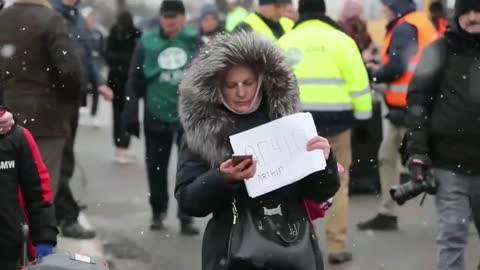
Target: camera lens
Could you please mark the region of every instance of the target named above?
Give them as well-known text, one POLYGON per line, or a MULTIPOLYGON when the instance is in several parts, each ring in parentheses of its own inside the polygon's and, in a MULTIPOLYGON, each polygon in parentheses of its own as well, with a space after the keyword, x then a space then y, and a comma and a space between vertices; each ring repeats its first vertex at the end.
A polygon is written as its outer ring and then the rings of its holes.
POLYGON ((404 184, 396 187, 393 187, 390 191, 391 196, 393 200, 397 202, 398 205, 402 205, 407 201, 413 198, 426 191, 426 187, 423 181, 421 182, 414 181, 410 181, 410 182, 404 184))

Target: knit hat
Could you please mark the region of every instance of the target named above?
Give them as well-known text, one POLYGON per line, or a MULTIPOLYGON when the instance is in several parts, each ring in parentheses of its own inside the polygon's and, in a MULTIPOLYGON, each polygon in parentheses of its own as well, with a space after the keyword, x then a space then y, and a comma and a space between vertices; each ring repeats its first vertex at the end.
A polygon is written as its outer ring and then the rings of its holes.
POLYGON ((277 4, 291 4, 292 2, 292 0, 259 0, 259 4, 260 6, 264 5, 277 4))
POLYGON ((309 13, 307 12, 316 13, 324 13, 326 12, 326 8, 325 1, 323 0, 300 0, 299 3, 299 7, 298 9, 299 13, 309 13))
POLYGON ((476 11, 480 11, 480 1, 478 0, 456 0, 455 7, 455 18, 457 19, 462 15, 468 12, 473 10, 476 11))
POLYGON ((181 14, 181 15, 185 15, 185 7, 182 1, 178 0, 164 0, 161 5, 160 10, 160 15, 163 16, 168 16, 166 17, 175 16, 181 14))
POLYGON ((214 17, 218 18, 219 14, 219 12, 217 8, 214 4, 207 4, 202 7, 200 18, 202 19, 210 15, 214 16, 214 17))

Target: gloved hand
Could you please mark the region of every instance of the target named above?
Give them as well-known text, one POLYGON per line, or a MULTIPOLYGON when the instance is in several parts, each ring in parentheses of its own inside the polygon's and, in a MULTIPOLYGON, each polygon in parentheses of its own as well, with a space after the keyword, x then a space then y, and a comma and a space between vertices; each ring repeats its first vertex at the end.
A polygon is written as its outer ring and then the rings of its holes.
POLYGON ((407 164, 411 179, 415 181, 422 181, 426 180, 432 165, 432 163, 429 157, 425 155, 413 155, 408 159, 407 164))
POLYGON ((48 244, 38 244, 36 247, 37 259, 41 259, 41 258, 45 257, 54 253, 53 246, 48 244))

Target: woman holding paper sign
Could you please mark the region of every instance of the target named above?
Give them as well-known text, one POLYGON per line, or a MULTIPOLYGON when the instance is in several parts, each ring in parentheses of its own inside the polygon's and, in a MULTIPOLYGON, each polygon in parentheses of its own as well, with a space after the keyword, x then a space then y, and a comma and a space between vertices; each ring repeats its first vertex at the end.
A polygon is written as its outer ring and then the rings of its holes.
POLYGON ((334 196, 339 187, 339 180, 336 163, 327 140, 321 137, 312 138, 305 147, 308 151, 321 150, 328 159, 326 170, 314 173, 293 184, 256 198, 249 198, 243 180, 254 177, 257 169, 255 160, 245 157, 239 162, 231 157, 233 152, 229 142, 230 136, 298 112, 298 90, 293 76, 285 61, 282 53, 271 41, 254 33, 239 32, 234 34, 218 37, 206 46, 193 61, 180 87, 179 114, 185 133, 180 150, 177 174, 176 197, 183 210, 191 216, 204 217, 214 214, 205 231, 202 254, 202 270, 231 270, 235 269, 250 270, 323 270, 323 263, 313 228, 303 205, 304 200, 323 202, 334 196))

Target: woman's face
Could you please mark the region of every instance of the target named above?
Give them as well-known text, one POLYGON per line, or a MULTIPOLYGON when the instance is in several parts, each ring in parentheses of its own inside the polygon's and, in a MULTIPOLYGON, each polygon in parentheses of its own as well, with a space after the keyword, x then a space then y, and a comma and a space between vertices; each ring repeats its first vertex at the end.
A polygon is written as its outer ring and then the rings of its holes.
POLYGON ((230 108, 239 113, 243 113, 248 111, 254 101, 256 95, 258 83, 257 77, 252 69, 248 67, 243 65, 239 65, 231 68, 227 74, 225 79, 225 83, 223 89, 223 95, 225 102, 230 108))

